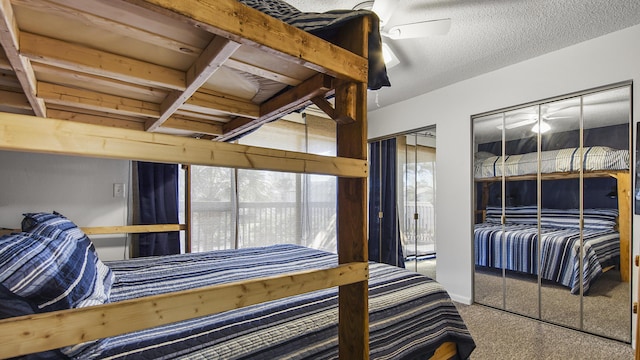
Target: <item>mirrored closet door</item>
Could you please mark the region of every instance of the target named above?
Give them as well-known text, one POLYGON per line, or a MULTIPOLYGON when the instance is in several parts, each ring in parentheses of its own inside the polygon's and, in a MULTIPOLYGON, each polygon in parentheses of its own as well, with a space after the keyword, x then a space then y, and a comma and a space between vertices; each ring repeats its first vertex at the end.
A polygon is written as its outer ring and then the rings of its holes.
POLYGON ((370 258, 418 272, 435 279, 436 275, 435 201, 435 187, 436 135, 435 126, 421 129, 383 139, 370 141, 370 162, 371 166, 369 211, 370 239, 369 246, 370 258))
POLYGON ((473 118, 474 178, 475 221, 473 239, 475 256, 474 295, 475 302, 556 324, 627 342, 631 342, 630 270, 631 190, 630 154, 631 84, 623 83, 483 114, 473 118))

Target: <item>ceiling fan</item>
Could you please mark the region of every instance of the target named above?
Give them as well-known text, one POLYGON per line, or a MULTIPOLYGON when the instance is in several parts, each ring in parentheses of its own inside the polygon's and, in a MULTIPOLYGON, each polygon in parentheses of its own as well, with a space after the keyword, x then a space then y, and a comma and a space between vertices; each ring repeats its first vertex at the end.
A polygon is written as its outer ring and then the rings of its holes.
POLYGON ((451 24, 451 19, 447 18, 443 19, 425 20, 412 23, 401 24, 390 27, 387 26, 398 5, 398 0, 375 0, 371 1, 365 1, 354 6, 354 10, 361 9, 365 9, 370 10, 376 13, 380 19, 381 36, 395 40, 400 39, 408 39, 424 37, 434 35, 443 35, 449 32, 451 24))
POLYGON ((380 20, 380 32, 383 38, 382 49, 385 62, 388 69, 400 63, 400 61, 386 42, 390 39, 393 40, 412 39, 434 35, 443 35, 449 32, 451 24, 451 19, 443 19, 427 20, 411 23, 400 24, 389 27, 388 24, 397 7, 397 0, 371 0, 362 2, 353 7, 354 10, 364 9, 370 10, 377 14, 380 20))

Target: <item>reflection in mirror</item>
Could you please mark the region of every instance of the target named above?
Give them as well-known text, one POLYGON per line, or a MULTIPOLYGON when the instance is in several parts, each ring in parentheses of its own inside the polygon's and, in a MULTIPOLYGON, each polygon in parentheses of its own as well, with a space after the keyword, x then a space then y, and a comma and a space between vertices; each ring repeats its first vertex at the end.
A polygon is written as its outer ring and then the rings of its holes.
POLYGON ((504 212, 505 219, 504 230, 504 252, 506 261, 505 282, 505 310, 532 317, 538 317, 539 311, 537 264, 537 227, 529 224, 537 222, 537 183, 534 179, 520 180, 514 181, 510 176, 516 161, 520 164, 527 162, 532 166, 531 172, 537 172, 537 164, 538 134, 535 129, 538 124, 538 106, 533 106, 510 111, 505 113, 505 155, 504 212))
POLYGON ((475 214, 474 242, 475 262, 474 285, 474 298, 476 302, 493 307, 504 309, 504 272, 502 258, 503 252, 500 220, 502 216, 502 183, 501 179, 502 171, 503 140, 504 116, 500 114, 474 119, 474 177, 480 181, 475 181, 475 214))
POLYGON ((575 97, 540 105, 541 114, 540 127, 545 123, 549 130, 541 134, 541 189, 540 193, 541 211, 540 271, 541 277, 541 318, 546 321, 580 329, 580 275, 573 273, 574 266, 579 269, 580 237, 580 181, 579 177, 580 161, 580 154, 576 149, 580 149, 581 97, 575 97), (572 156, 577 160, 565 164, 555 161, 565 155, 572 156), (563 221, 559 225, 546 220, 554 216, 563 221), (566 216, 567 212, 575 216, 566 216), (568 287, 573 287, 571 292, 568 287))
POLYGON ((631 342, 630 315, 631 181, 629 162, 631 107, 630 85, 625 84, 582 93, 473 118, 474 150, 474 204, 475 208, 474 247, 475 255, 474 298, 476 302, 610 338, 631 342))
MULTIPOLYGON (((630 296, 629 268, 631 267, 629 254, 630 248, 631 205, 629 195, 631 191, 631 176, 628 170, 623 171, 613 170, 604 173, 600 176, 592 178, 585 177, 583 191, 585 221, 583 239, 585 254, 593 251, 597 254, 602 273, 593 281, 583 297, 583 326, 586 331, 629 342, 631 340, 630 296), (604 209, 608 213, 612 211, 617 212, 617 230, 615 225, 594 229, 589 220, 594 209, 604 209), (601 249, 606 244, 610 256, 605 255, 601 249), (599 244, 594 243, 599 238, 599 244)), ((631 110, 630 104, 631 94, 630 87, 626 86, 583 96, 583 140, 585 148, 612 154, 626 153, 630 148, 630 124, 631 110)))
POLYGON ((435 217, 435 170, 436 152, 435 143, 436 131, 435 127, 429 127, 409 134, 398 136, 398 195, 398 211, 401 237, 406 268, 436 279, 436 260, 435 217))

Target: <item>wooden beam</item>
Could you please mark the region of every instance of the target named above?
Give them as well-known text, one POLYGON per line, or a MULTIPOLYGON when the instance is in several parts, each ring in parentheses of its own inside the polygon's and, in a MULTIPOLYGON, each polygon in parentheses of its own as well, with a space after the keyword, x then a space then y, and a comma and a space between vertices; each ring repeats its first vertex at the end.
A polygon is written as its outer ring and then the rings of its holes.
POLYGON ((252 118, 257 118, 260 113, 260 107, 258 105, 246 100, 241 100, 219 95, 213 95, 202 92, 195 92, 181 107, 181 109, 194 112, 217 115, 221 113, 252 118))
POLYGON ((183 91, 185 87, 186 75, 181 71, 110 53, 38 35, 22 32, 20 34, 21 53, 32 61, 97 75, 142 85, 160 87, 168 89, 183 91))
POLYGON ((93 227, 81 227, 81 230, 87 235, 119 234, 144 233, 166 232, 179 231, 183 231, 186 229, 186 225, 182 224, 155 224, 153 225, 139 225, 117 226, 93 227))
POLYGON ((339 124, 346 124, 351 123, 356 121, 353 118, 345 114, 338 114, 329 101, 328 101, 323 97, 315 97, 310 100, 315 104, 315 105, 332 119, 339 124))
POLYGON ((184 22, 218 35, 226 37, 240 43, 255 47, 284 59, 330 75, 334 77, 360 82, 366 82, 368 69, 367 59, 362 55, 357 55, 344 49, 247 6, 235 0, 201 0, 196 2, 187 0, 123 0, 141 6, 184 22))
POLYGON ((66 69, 54 66, 33 62, 32 66, 42 79, 44 74, 50 75, 59 81, 51 81, 62 85, 67 84, 86 84, 82 86, 90 86, 102 93, 117 94, 121 96, 129 97, 150 102, 155 102, 160 103, 168 94, 167 90, 141 85, 105 77, 66 69))
POLYGON ((158 162, 229 167, 302 173, 333 175, 347 177, 367 178, 367 164, 365 160, 323 156, 304 153, 201 140, 158 133, 152 133, 52 119, 6 113, 0 113, 0 150, 35 152, 158 162))
POLYGON ((32 109, 37 116, 46 117, 46 107, 44 101, 37 97, 35 75, 29 60, 20 54, 20 42, 19 38, 21 34, 14 16, 13 9, 10 0, 0 0, 0 44, 4 49, 5 54, 22 87, 22 89, 30 104, 32 109))
POLYGON ((268 301, 366 280, 368 276, 368 263, 343 264, 329 269, 303 271, 275 276, 254 279, 128 300, 102 305, 19 317, 0 320, 0 357, 4 358, 44 351, 102 338, 108 337, 222 312, 268 301))
POLYGON ((159 118, 154 120, 149 120, 146 126, 148 131, 154 131, 164 123, 174 112, 202 86, 240 46, 240 44, 226 39, 222 37, 215 37, 186 73, 186 78, 187 87, 182 91, 173 91, 166 97, 160 106, 161 114, 159 118))
POLYGON ((224 135, 215 140, 222 141, 226 141, 256 128, 264 124, 279 118, 301 107, 315 97, 319 96, 323 96, 332 91, 334 87, 332 78, 324 74, 319 73, 299 85, 284 92, 265 102, 260 105, 260 117, 250 122, 239 121, 240 126, 234 128, 226 129, 224 135))
POLYGON ((105 112, 85 109, 82 109, 82 112, 78 112, 78 109, 64 106, 54 105, 48 107, 47 114, 49 118, 66 120, 89 124, 129 129, 140 131, 144 131, 144 119, 105 112))
POLYGON ((99 111, 106 111, 117 114, 138 116, 155 117, 159 116, 159 106, 158 104, 132 99, 85 90, 73 88, 42 82, 38 82, 38 95, 49 103, 99 111))
POLYGON ((0 105, 6 106, 12 108, 26 110, 32 110, 31 106, 27 98, 23 93, 0 90, 0 99, 2 99, 0 105))
POLYGON ((621 173, 616 177, 617 183, 617 196, 619 216, 618 217, 618 230, 620 238, 620 273, 621 281, 626 282, 630 282, 632 269, 631 258, 631 235, 632 211, 631 200, 633 196, 633 192, 631 184, 631 173, 621 173))
POLYGON ((191 119, 185 118, 181 116, 172 116, 163 124, 162 128, 167 128, 188 131, 199 134, 203 134, 219 136, 223 133, 223 123, 217 122, 208 121, 204 121, 196 119, 191 119))
MULTIPOLYGON (((367 188, 367 179, 352 179, 342 177, 338 179, 337 227, 339 263, 368 261, 367 188)), ((344 359, 369 359, 368 285, 367 280, 345 286, 339 288, 339 358, 344 359)), ((337 155, 366 160, 368 156, 367 151, 367 85, 366 80, 360 83, 342 82, 336 87, 335 106, 336 112, 354 118, 355 122, 337 125, 337 155)), ((366 56, 368 49, 368 35, 370 27, 368 18, 350 22, 348 27, 341 34, 352 36, 341 36, 342 46, 358 54, 366 56)))
POLYGON ((0 86, 17 90, 20 92, 23 92, 21 85, 19 81, 16 76, 11 73, 5 73, 0 71, 0 86))
MULTIPOLYGON (((58 16, 71 21, 76 21, 80 20, 84 23, 89 24, 94 28, 102 29, 108 32, 134 39, 183 54, 189 55, 195 57, 202 52, 202 48, 197 46, 155 33, 151 32, 129 24, 134 24, 138 25, 140 23, 133 21, 128 24, 121 20, 122 14, 126 12, 125 8, 117 12, 118 18, 108 18, 98 15, 101 12, 87 0, 80 2, 72 0, 51 0, 47 1, 43 0, 36 1, 30 0, 10 0, 13 4, 58 16)), ((100 15, 110 14, 105 12, 100 15)))

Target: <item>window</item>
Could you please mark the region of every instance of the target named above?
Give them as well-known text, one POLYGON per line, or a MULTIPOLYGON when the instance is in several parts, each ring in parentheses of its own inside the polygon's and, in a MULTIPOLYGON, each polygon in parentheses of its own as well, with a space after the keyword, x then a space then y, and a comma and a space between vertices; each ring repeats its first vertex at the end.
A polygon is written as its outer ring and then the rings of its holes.
MULTIPOLYGON (((336 177, 327 176, 196 166, 191 166, 192 235, 191 246, 193 252, 222 249, 251 247, 282 243, 291 243, 336 252, 336 177)), ((309 115, 302 117, 302 122, 280 121, 264 125, 255 133, 246 136, 238 142, 244 144, 326 155, 335 155, 335 124, 332 120, 309 115)))

